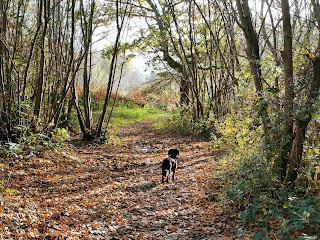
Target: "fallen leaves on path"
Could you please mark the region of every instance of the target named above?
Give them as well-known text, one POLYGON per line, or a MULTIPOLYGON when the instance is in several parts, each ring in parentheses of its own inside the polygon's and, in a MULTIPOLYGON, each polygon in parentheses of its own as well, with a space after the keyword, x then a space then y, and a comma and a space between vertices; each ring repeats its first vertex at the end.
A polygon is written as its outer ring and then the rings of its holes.
POLYGON ((2 185, 15 190, 15 193, 5 190, 0 196, 0 239, 6 239, 226 239, 235 239, 231 229, 241 227, 237 221, 230 222, 230 217, 225 214, 220 202, 215 202, 215 197, 220 195, 219 188, 209 181, 212 169, 219 165, 218 161, 224 152, 210 148, 210 143, 188 137, 172 136, 165 134, 155 133, 148 122, 139 122, 122 128, 118 136, 121 140, 119 144, 87 145, 80 141, 76 141, 69 147, 60 152, 48 151, 43 153, 43 158, 36 157, 25 163, 16 163, 13 167, 9 167, 5 160, 1 160, 2 176, 2 185), (178 147, 181 153, 175 182, 167 184, 161 184, 160 166, 170 147, 178 147))

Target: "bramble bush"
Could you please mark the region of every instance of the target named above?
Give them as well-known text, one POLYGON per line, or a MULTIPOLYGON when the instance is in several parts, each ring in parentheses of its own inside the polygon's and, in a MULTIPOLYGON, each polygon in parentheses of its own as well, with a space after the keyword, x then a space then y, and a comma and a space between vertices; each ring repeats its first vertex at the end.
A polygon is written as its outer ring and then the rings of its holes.
MULTIPOLYGON (((233 202, 233 207, 232 211, 237 213, 238 217, 243 220, 248 230, 254 228, 261 229, 252 236, 253 239, 270 239, 270 233, 280 239, 317 239, 320 235, 320 199, 317 193, 319 189, 316 179, 317 173, 319 167, 317 161, 316 166, 311 166, 316 159, 316 150, 306 147, 303 161, 305 173, 300 174, 295 190, 289 189, 279 182, 277 177, 274 172, 272 159, 267 158, 262 137, 261 126, 252 124, 255 122, 252 114, 237 114, 233 113, 225 117, 224 121, 219 125, 219 132, 223 135, 214 142, 215 147, 219 147, 230 148, 230 153, 222 161, 228 162, 229 168, 224 174, 220 173, 221 183, 224 187, 224 195, 221 199, 227 198, 233 202), (309 173, 312 169, 313 173, 309 173)), ((240 233, 236 232, 240 236, 243 232, 240 233)))

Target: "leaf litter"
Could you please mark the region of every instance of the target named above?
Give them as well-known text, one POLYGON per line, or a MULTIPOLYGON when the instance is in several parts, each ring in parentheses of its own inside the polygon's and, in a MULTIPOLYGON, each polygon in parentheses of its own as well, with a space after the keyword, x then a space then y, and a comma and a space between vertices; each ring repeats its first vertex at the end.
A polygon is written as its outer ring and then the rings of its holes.
POLYGON ((24 163, 18 163, 11 167, 7 164, 5 159, 0 159, 2 176, 0 184, 13 192, 2 190, 0 196, 0 239, 226 239, 237 239, 233 233, 232 229, 241 228, 241 223, 236 220, 230 221, 220 202, 215 199, 219 194, 220 189, 210 180, 215 167, 222 169, 218 161, 224 153, 220 150, 212 149, 209 142, 187 136, 173 136, 163 133, 158 133, 153 130, 150 122, 143 121, 122 127, 118 135, 121 141, 115 144, 111 143, 96 145, 75 141, 61 153, 50 150, 44 152, 42 158, 36 157, 24 163), (161 162, 166 156, 167 150, 172 147, 180 148, 180 155, 176 177, 176 182, 161 184, 161 162))

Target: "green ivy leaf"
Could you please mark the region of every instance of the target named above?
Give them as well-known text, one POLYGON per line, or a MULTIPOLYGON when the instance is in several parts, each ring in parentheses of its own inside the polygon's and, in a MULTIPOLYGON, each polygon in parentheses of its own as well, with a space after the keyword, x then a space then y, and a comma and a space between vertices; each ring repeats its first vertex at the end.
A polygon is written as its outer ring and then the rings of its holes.
POLYGON ((319 212, 316 217, 310 219, 310 221, 311 223, 315 222, 320 223, 320 212, 319 212))
POLYGON ((267 232, 268 234, 267 228, 263 228, 263 229, 262 231, 255 234, 252 239, 255 240, 268 240, 271 238, 267 238, 267 232))

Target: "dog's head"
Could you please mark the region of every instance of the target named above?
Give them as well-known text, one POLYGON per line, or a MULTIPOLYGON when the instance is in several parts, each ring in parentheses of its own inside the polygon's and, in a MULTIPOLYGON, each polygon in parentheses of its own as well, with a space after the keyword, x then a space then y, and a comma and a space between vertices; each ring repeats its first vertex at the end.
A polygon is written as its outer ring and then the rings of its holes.
POLYGON ((179 150, 177 149, 170 149, 168 152, 169 157, 176 158, 179 154, 179 150))

